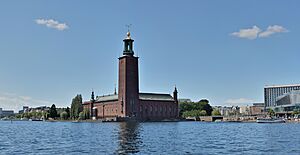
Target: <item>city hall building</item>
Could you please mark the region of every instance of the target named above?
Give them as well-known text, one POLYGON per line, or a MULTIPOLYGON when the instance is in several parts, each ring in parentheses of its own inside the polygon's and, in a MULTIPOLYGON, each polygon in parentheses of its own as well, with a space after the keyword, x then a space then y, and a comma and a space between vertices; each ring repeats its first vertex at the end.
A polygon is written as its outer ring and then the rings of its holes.
POLYGON ((172 97, 170 94, 152 93, 140 93, 139 88, 138 57, 134 56, 133 45, 134 40, 130 37, 130 32, 128 32, 126 38, 123 40, 124 44, 123 56, 119 57, 118 86, 118 92, 115 91, 115 93, 110 95, 94 97, 94 93, 92 91, 91 100, 83 103, 84 108, 89 110, 91 115, 93 119, 112 120, 118 121, 135 120, 143 121, 168 120, 173 120, 177 118, 179 113, 178 108, 178 104, 177 91, 176 86, 172 97))

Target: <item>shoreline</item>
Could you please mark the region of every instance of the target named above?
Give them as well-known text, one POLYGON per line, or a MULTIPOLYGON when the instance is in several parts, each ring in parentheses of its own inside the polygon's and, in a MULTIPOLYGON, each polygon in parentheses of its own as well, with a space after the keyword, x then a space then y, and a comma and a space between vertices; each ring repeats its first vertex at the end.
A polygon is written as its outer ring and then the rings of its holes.
MULTIPOLYGON (((113 123, 126 122, 130 122, 147 123, 152 123, 159 122, 161 123, 166 122, 164 123, 173 122, 197 122, 214 123, 257 123, 256 120, 250 120, 244 121, 246 120, 241 121, 229 120, 211 121, 202 121, 196 120, 198 121, 192 120, 184 120, 182 119, 178 120, 174 120, 156 121, 111 121, 93 120, 43 120, 35 121, 25 120, 17 119, 14 119, 10 120, 0 120, 1 121, 11 121, 9 122, 19 121, 24 122, 22 121, 37 122, 63 122, 80 123, 113 123)), ((285 124, 286 123, 300 123, 300 121, 292 120, 286 120, 285 124)))

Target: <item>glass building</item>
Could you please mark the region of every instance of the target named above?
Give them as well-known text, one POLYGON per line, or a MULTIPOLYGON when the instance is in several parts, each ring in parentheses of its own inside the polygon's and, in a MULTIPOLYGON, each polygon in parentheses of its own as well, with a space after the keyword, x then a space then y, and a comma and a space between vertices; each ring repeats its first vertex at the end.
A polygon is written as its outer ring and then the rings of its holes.
MULTIPOLYGON (((277 98, 281 96, 291 92, 292 91, 296 90, 300 90, 300 84, 297 84, 293 85, 279 85, 269 86, 265 86, 264 91, 265 108, 269 108, 276 107, 277 105, 276 100, 277 102, 277 98)), ((281 104, 280 102, 279 104, 281 104)))

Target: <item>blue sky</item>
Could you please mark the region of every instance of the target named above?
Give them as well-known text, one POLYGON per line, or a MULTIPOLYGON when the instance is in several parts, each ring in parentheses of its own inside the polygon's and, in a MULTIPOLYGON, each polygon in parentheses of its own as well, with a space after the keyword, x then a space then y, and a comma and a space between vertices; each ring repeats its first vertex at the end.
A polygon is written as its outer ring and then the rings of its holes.
POLYGON ((89 99, 91 90, 94 89, 97 95, 113 93, 114 85, 117 81, 118 58, 122 51, 123 45, 122 41, 127 31, 126 24, 132 24, 131 32, 135 42, 134 49, 140 58, 140 92, 157 92, 172 93, 175 83, 178 88, 180 98, 189 98, 196 101, 205 98, 209 99, 212 105, 221 105, 244 104, 263 101, 263 91, 264 85, 279 84, 290 84, 299 83, 300 74, 299 69, 300 46, 299 42, 300 30, 299 13, 299 1, 273 1, 269 0, 237 1, 195 1, 133 1, 66 1, 57 0, 47 1, 22 1, 9 0, 0 2, 0 17, 1 21, 0 30, 0 107, 7 109, 21 109, 23 105, 35 106, 55 104, 59 107, 70 106, 72 98, 77 94, 82 94, 85 100, 89 99))

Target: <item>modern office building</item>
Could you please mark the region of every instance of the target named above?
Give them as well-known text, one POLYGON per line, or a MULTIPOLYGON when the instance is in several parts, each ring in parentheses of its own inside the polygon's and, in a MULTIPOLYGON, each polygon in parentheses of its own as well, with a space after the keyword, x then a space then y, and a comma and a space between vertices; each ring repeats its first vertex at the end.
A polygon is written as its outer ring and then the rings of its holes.
POLYGON ((277 106, 276 105, 276 101, 278 97, 288 93, 295 90, 300 90, 300 84, 296 84, 292 85, 281 85, 265 86, 264 91, 265 108, 269 108, 277 106))
POLYGON ((274 109, 276 113, 291 113, 295 110, 300 110, 300 90, 295 90, 288 93, 277 98, 276 103, 277 106, 274 109))

